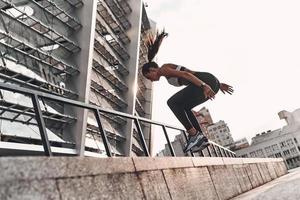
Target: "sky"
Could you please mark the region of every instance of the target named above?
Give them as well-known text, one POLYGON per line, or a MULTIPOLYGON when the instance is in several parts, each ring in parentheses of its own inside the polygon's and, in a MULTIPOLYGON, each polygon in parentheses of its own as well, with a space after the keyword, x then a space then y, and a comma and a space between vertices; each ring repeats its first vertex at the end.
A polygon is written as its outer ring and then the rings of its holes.
MULTIPOLYGON (((205 106, 210 112, 214 121, 224 120, 230 129, 234 140, 245 137, 250 141, 258 133, 283 127, 286 123, 278 118, 278 112, 282 110, 293 111, 300 108, 300 78, 300 1, 296 0, 185 0, 144 0, 149 5, 146 9, 149 18, 155 21, 160 29, 164 27, 169 36, 163 42, 156 58, 157 64, 172 63, 182 65, 193 70, 209 72, 215 75, 220 81, 232 85, 235 91, 233 95, 224 95, 221 91, 217 94, 215 100, 209 101, 194 108, 194 110, 198 110, 205 106)), ((175 87, 168 84, 165 78, 161 78, 159 82, 154 82, 153 114, 152 119, 176 126, 183 127, 168 107, 166 102, 171 96, 182 88, 175 87)), ((155 140, 161 140, 159 135, 155 140)))

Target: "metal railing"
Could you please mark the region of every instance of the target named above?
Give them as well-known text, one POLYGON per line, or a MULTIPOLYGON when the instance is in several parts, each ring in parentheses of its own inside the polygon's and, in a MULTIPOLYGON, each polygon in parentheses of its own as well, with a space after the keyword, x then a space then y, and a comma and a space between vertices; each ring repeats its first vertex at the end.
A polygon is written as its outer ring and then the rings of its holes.
MULTIPOLYGON (((107 138, 107 135, 104 129, 101 119, 102 119, 101 115, 108 114, 124 118, 134 120, 137 131, 145 156, 150 156, 148 148, 145 141, 141 126, 141 122, 162 127, 165 136, 172 156, 176 156, 171 142, 168 134, 167 129, 168 128, 182 132, 187 142, 187 136, 185 130, 169 125, 158 122, 144 118, 139 117, 116 111, 109 110, 101 108, 95 105, 89 104, 65 98, 50 94, 32 90, 9 84, 4 83, 0 83, 0 89, 18 93, 29 96, 31 97, 33 108, 40 133, 45 155, 48 156, 52 156, 51 148, 49 140, 47 134, 45 122, 43 116, 41 107, 39 102, 39 98, 46 100, 54 101, 65 104, 85 109, 92 111, 95 115, 101 137, 102 138, 106 153, 108 157, 112 156, 111 148, 107 138)), ((207 147, 207 149, 209 156, 226 157, 236 157, 235 153, 211 141, 210 142, 210 147, 207 147)), ((204 156, 204 154, 200 151, 200 155, 204 156)), ((194 157, 193 153, 190 154, 194 157)))

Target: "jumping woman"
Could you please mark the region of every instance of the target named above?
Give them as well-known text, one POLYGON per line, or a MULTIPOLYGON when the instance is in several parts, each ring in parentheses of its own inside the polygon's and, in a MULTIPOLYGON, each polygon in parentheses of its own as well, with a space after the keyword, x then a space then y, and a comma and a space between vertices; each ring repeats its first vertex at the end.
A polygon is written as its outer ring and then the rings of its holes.
POLYGON ((209 145, 208 139, 203 135, 199 124, 191 109, 203 103, 209 99, 213 100, 219 89, 225 94, 226 93, 233 94, 233 89, 231 86, 224 83, 220 83, 218 79, 212 74, 205 72, 192 71, 182 66, 174 64, 164 64, 160 67, 153 60, 158 51, 162 41, 168 34, 163 30, 160 34, 158 31, 155 38, 151 36, 147 42, 148 54, 148 63, 144 64, 142 68, 142 74, 148 79, 152 81, 158 81, 163 76, 167 79, 168 83, 176 87, 183 86, 187 86, 168 99, 167 103, 170 108, 177 118, 180 121, 187 131, 188 135, 188 141, 184 149, 185 153, 191 150, 194 152, 202 150, 209 145))

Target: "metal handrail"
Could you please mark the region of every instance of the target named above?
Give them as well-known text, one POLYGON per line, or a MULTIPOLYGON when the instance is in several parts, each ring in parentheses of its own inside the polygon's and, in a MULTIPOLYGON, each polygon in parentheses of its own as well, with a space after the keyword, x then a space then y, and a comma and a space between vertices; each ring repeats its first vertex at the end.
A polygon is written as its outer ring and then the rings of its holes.
MULTIPOLYGON (((184 135, 187 141, 186 133, 183 129, 170 125, 144 118, 117 111, 108 110, 95 105, 85 103, 50 94, 32 90, 25 88, 9 84, 4 83, 0 83, 0 89, 11 91, 30 96, 32 100, 33 106, 34 111, 36 115, 36 119, 40 132, 45 154, 47 156, 52 156, 51 149, 46 130, 45 122, 44 121, 41 108, 38 99, 41 98, 66 104, 90 110, 94 112, 98 126, 105 148, 107 156, 111 157, 112 155, 110 145, 108 141, 107 136, 103 127, 101 120, 101 113, 110 114, 129 119, 134 120, 137 130, 145 155, 146 156, 150 156, 140 124, 142 122, 149 123, 153 125, 157 125, 162 127, 169 147, 171 151, 171 156, 176 156, 168 135, 166 128, 170 128, 172 129, 181 131, 184 135)), ((211 141, 210 142, 217 155, 215 148, 216 146, 221 154, 221 149, 227 152, 230 157, 236 157, 234 152, 231 151, 211 141)), ((228 155, 225 153, 225 158, 228 155)), ((193 153, 190 154, 194 157, 193 153)))

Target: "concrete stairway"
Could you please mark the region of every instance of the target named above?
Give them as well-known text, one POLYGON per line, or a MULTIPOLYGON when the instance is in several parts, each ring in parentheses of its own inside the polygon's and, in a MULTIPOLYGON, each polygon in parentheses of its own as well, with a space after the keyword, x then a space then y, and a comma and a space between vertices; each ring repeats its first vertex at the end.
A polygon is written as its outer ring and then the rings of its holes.
POLYGON ((179 199, 203 199, 207 200, 216 199, 229 199, 266 183, 287 173, 287 170, 282 159, 262 159, 240 158, 189 157, 163 158, 96 158, 64 157, 2 157, 0 160, 0 199, 84 199, 110 199, 114 200, 119 199, 179 199))

